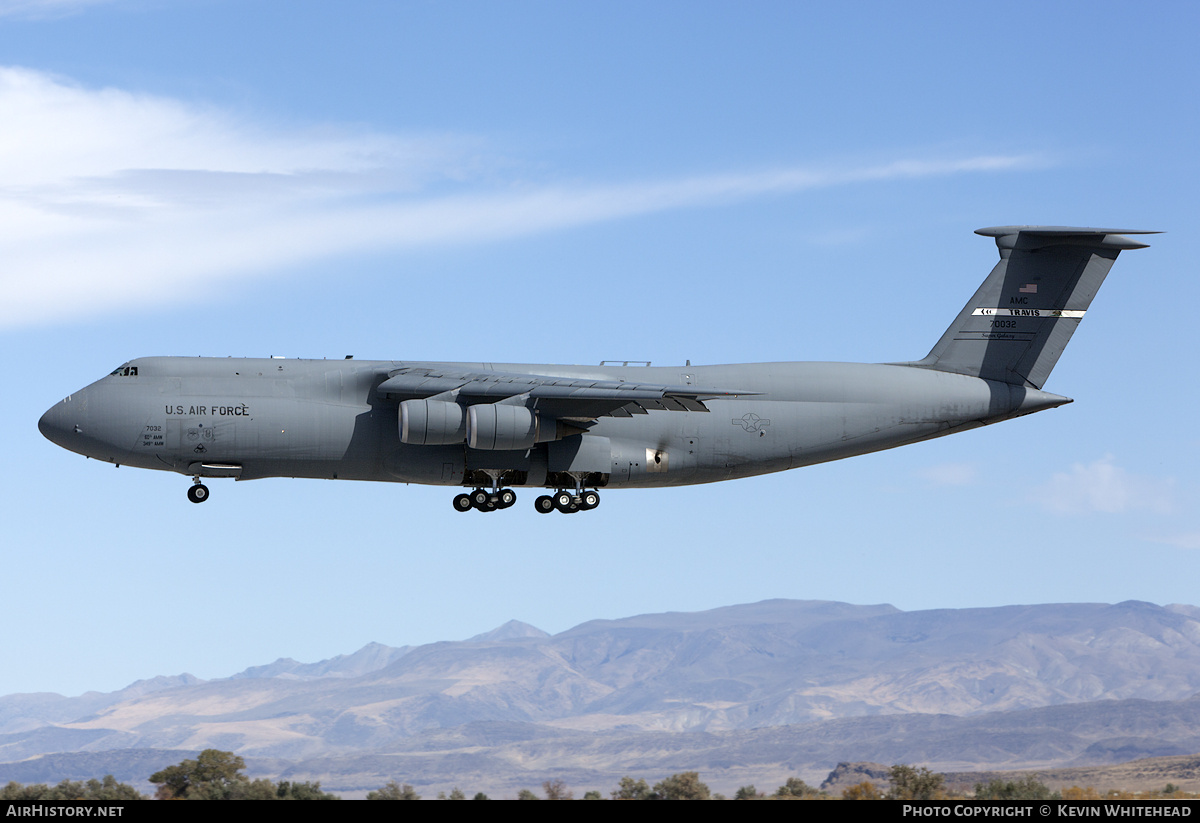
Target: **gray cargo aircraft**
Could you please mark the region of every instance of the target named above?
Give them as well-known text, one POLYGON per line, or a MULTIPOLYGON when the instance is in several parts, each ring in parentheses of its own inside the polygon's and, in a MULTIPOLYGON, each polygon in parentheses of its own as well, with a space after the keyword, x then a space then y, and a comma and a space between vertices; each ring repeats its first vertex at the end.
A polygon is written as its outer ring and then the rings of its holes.
POLYGON ((515 486, 555 490, 534 500, 538 513, 587 511, 599 505, 598 489, 670 486, 704 483, 781 471, 904 445, 1071 403, 1041 388, 1121 250, 1147 247, 1122 235, 1157 232, 1038 226, 980 228, 976 234, 994 237, 1002 258, 927 356, 920 361, 882 364, 768 363, 679 367, 602 363, 599 367, 476 363, 154 357, 133 360, 53 406, 38 422, 44 437, 69 450, 118 465, 173 471, 194 478, 187 497, 196 504, 209 498, 202 478, 296 477, 387 481, 466 487, 452 502, 458 511, 505 509, 516 503, 515 486))

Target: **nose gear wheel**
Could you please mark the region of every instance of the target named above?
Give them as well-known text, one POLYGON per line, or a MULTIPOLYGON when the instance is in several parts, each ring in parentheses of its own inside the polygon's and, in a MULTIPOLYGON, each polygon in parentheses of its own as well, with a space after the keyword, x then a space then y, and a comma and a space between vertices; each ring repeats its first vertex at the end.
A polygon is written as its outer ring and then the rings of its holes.
POLYGON ((202 484, 199 476, 195 476, 193 480, 193 485, 188 489, 187 494, 188 499, 193 503, 199 504, 204 502, 209 498, 210 494, 208 487, 202 484))

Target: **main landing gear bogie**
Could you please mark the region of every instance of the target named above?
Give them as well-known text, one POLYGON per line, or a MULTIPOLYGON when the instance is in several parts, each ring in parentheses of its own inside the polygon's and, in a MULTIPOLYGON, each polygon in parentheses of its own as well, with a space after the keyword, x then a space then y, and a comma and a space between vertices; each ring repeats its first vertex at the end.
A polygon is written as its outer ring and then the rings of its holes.
POLYGON ((569 514, 594 509, 600 504, 600 497, 597 491, 591 490, 582 491, 576 494, 563 490, 559 490, 553 495, 545 495, 538 497, 535 503, 535 510, 543 514, 548 514, 553 511, 569 514))
MULTIPOLYGON (((594 490, 585 490, 574 493, 566 490, 559 490, 553 495, 540 495, 534 502, 535 511, 546 514, 556 511, 568 514, 595 509, 600 504, 600 495, 594 490)), ((474 510, 488 512, 511 507, 516 503, 517 495, 512 488, 504 488, 489 492, 485 489, 480 488, 468 493, 457 494, 453 499, 453 505, 456 511, 463 512, 474 510)))
POLYGON ((453 507, 460 512, 466 512, 473 509, 486 512, 509 508, 516 503, 517 495, 510 487, 491 492, 481 488, 468 494, 464 493, 453 497, 453 507))

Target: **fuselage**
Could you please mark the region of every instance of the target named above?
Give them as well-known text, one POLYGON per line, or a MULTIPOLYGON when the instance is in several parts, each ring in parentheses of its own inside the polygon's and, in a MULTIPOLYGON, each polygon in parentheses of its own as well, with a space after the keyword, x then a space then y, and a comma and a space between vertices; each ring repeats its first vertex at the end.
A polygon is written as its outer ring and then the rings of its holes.
POLYGON ((229 476, 244 479, 287 477, 371 480, 454 486, 482 486, 482 475, 501 476, 505 485, 562 488, 566 477, 587 478, 578 485, 613 488, 697 484, 780 471, 898 446, 1060 405, 1069 400, 1039 390, 911 365, 828 363, 772 363, 671 367, 596 367, 535 364, 427 363, 385 361, 149 357, 133 360, 53 406, 38 423, 43 435, 64 448, 111 463, 205 477, 229 476), (516 450, 472 449, 464 442, 441 445, 412 445, 401 442, 397 401, 377 389, 392 373, 415 366, 489 373, 515 373, 575 379, 704 387, 735 386, 747 393, 705 401, 708 411, 657 411, 587 420, 585 431, 516 450))
POLYGON ((66 448, 111 463, 178 472, 194 477, 187 497, 197 504, 209 498, 204 477, 297 477, 389 481, 473 488, 453 498, 456 511, 491 511, 515 504, 514 486, 556 489, 533 502, 538 513, 583 511, 599 505, 599 488, 680 486, 765 474, 878 451, 1000 421, 1071 402, 1041 389, 1120 252, 1147 246, 1124 235, 1152 232, 1054 226, 998 226, 976 232, 994 238, 1001 258, 924 359, 907 363, 875 364, 791 362, 672 367, 372 361, 149 357, 131 361, 49 409, 38 424, 45 437, 66 448))

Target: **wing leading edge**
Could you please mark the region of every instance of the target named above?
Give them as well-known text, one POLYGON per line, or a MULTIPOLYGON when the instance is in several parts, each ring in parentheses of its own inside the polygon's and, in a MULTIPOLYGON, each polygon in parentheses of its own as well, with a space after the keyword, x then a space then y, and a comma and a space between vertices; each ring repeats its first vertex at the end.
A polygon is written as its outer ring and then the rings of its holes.
POLYGON ((626 417, 654 410, 708 412, 704 400, 758 394, 746 391, 605 380, 583 379, 521 373, 456 371, 422 367, 404 367, 393 372, 376 388, 379 393, 398 400, 435 398, 467 403, 471 402, 519 404, 537 408, 560 418, 585 420, 605 416, 626 417))

